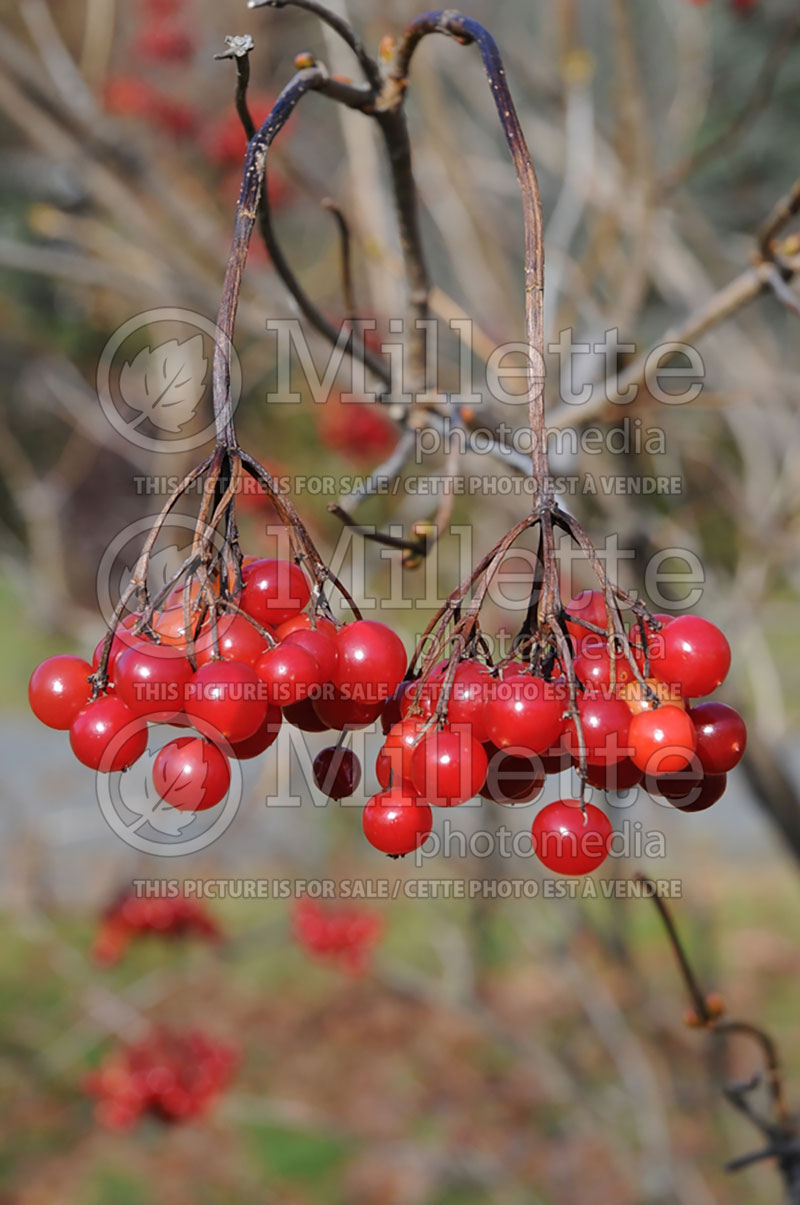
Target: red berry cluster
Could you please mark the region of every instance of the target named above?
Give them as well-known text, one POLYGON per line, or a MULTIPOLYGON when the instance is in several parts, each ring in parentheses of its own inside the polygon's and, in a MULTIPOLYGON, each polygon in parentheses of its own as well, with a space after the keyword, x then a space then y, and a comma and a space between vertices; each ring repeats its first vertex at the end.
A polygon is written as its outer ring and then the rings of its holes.
MULTIPOLYGON (((743 719, 733 708, 713 700, 692 706, 689 701, 713 692, 725 679, 731 660, 729 644, 717 626, 697 616, 653 616, 649 623, 637 620, 624 637, 606 635, 606 602, 602 591, 583 591, 566 606, 566 627, 572 642, 578 692, 572 709, 568 684, 556 657, 548 677, 536 675, 533 666, 516 654, 494 668, 475 658, 439 662, 421 683, 404 682, 385 712, 386 738, 375 767, 383 791, 370 799, 362 818, 367 839, 377 848, 393 856, 409 853, 423 843, 432 827, 431 805, 451 808, 476 796, 507 805, 531 802, 541 793, 546 776, 571 764, 582 769, 587 784, 602 790, 628 790, 644 780, 646 789, 686 811, 699 811, 717 801, 725 790, 727 772, 741 760, 747 739, 743 719)), ((562 799, 541 809, 531 830, 537 855, 548 868, 573 875, 591 870, 607 857, 613 829, 599 808, 562 799)))
POLYGON ((191 900, 182 895, 148 898, 126 892, 107 909, 101 919, 93 944, 92 953, 95 961, 104 966, 109 966, 119 961, 132 941, 139 937, 150 934, 174 939, 195 936, 215 941, 221 936, 218 924, 201 901, 191 900))
POLYGON ((112 1129, 130 1130, 145 1114, 166 1122, 184 1122, 204 1116, 229 1084, 237 1061, 236 1053, 231 1047, 196 1031, 183 1034, 160 1028, 137 1043, 114 1050, 85 1081, 86 1092, 97 1101, 95 1112, 98 1122, 112 1129))
POLYGON ((330 397, 319 411, 320 434, 322 442, 327 448, 343 454, 356 461, 371 461, 385 457, 397 443, 397 428, 386 415, 385 408, 376 403, 356 402, 344 402, 338 397, 330 397))
MULTIPOLYGON (((226 205, 235 198, 240 182, 242 160, 247 147, 247 138, 238 115, 235 110, 207 118, 191 105, 162 90, 157 85, 137 74, 118 74, 107 80, 104 91, 104 106, 111 115, 138 119, 156 130, 178 140, 193 139, 192 147, 200 153, 218 178, 222 203, 226 205)), ((145 27, 137 41, 137 48, 144 58, 156 58, 191 52, 191 45, 180 31, 170 32, 157 24, 145 27)), ((278 167, 272 167, 269 176, 269 197, 272 208, 280 208, 291 198, 291 183, 278 167)), ((267 94, 249 93, 248 104, 256 126, 264 122, 275 100, 267 94)), ((359 424, 359 439, 374 445, 376 441, 375 427, 379 420, 370 415, 367 422, 361 417, 359 424)), ((383 420, 382 443, 386 445, 388 420, 383 420)), ((364 411, 375 408, 363 406, 364 411)))
MULTIPOLYGON (((77 760, 98 772, 124 771, 146 751, 149 723, 197 729, 166 743, 154 760, 153 781, 159 797, 179 810, 202 811, 221 803, 230 786, 230 758, 251 759, 273 744, 283 719, 310 732, 367 727, 376 720, 406 671, 406 654, 401 639, 385 624, 361 619, 340 627, 307 611, 310 598, 309 580, 297 565, 282 560, 245 558, 234 612, 221 615, 213 624, 207 614, 197 630, 187 628, 181 586, 165 599, 165 606, 151 617, 147 630, 139 630, 141 616, 131 615, 113 635, 98 644, 92 663, 72 655, 51 657, 36 668, 29 683, 29 702, 36 716, 49 727, 67 730, 77 760), (104 648, 109 644, 105 676, 101 672, 104 648)), ((360 765, 351 753, 333 748, 319 755, 315 771, 318 784, 334 799, 353 793, 360 777, 360 765)))
POLYGON ((383 929, 381 918, 368 910, 351 906, 324 907, 307 896, 296 902, 293 908, 291 922, 293 938, 313 957, 331 961, 351 974, 362 974, 367 970, 383 929))
POLYGON ((142 0, 140 26, 133 46, 142 59, 169 64, 186 61, 194 54, 195 44, 187 29, 188 19, 185 10, 185 0, 142 0))
MULTIPOLYGON (((238 114, 234 111, 228 111, 206 122, 201 137, 201 145, 210 166, 219 174, 221 194, 226 204, 234 199, 241 181, 241 167, 248 141, 238 114)), ((277 165, 272 165, 268 177, 269 202, 272 209, 281 208, 290 198, 293 191, 290 181, 277 165)), ((275 98, 267 94, 248 91, 248 107, 257 128, 265 121, 273 106, 275 98)))
POLYGON ((177 139, 181 139, 191 136, 196 132, 199 118, 195 109, 161 90, 139 76, 122 74, 107 80, 104 92, 105 109, 114 116, 139 118, 149 123, 157 129, 177 139))

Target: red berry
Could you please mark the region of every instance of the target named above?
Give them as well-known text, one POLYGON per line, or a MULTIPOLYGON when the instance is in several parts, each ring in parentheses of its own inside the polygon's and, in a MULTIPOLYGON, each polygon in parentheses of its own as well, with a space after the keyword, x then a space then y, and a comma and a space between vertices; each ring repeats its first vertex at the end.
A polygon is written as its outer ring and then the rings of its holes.
POLYGON ((342 403, 338 398, 330 398, 327 405, 320 408, 320 421, 322 441, 326 447, 350 456, 355 460, 366 461, 380 461, 397 442, 397 428, 388 417, 383 406, 375 403, 352 402, 342 403))
POLYGON ((350 750, 330 745, 318 753, 313 764, 313 774, 316 785, 326 796, 336 801, 354 794, 360 783, 362 775, 360 762, 357 756, 350 750))
POLYGON ((215 733, 219 733, 231 742, 243 741, 257 731, 265 720, 267 708, 266 689, 253 668, 240 662, 219 660, 200 667, 187 687, 186 712, 201 726, 208 726, 215 733))
POLYGON ((340 630, 337 637, 338 664, 334 681, 343 698, 362 704, 384 703, 393 692, 405 674, 407 659, 402 641, 389 627, 376 621, 360 620, 347 625, 340 630))
POLYGON ((65 730, 69 729, 78 712, 88 703, 92 689, 87 681, 93 670, 87 661, 76 656, 63 654, 51 657, 42 662, 34 671, 29 682, 28 695, 30 706, 33 712, 42 723, 54 729, 65 730))
POLYGON ((574 663, 575 673, 579 681, 587 686, 602 687, 609 685, 613 676, 616 684, 622 684, 631 677, 631 670, 624 653, 619 653, 612 659, 606 638, 590 633, 581 641, 580 652, 574 663))
POLYGON ((317 632, 335 641, 337 634, 337 629, 334 623, 323 617, 317 617, 316 624, 309 613, 304 613, 296 615, 280 624, 277 628, 275 633, 277 640, 284 640, 290 635, 297 632, 317 632))
POLYGON ((186 689, 193 676, 193 670, 187 658, 174 648, 148 643, 141 643, 121 653, 115 668, 114 681, 118 695, 135 715, 145 717, 154 722, 166 722, 183 709, 186 689))
POLYGON ((264 626, 278 626, 304 609, 310 598, 310 587, 303 571, 296 565, 288 561, 271 559, 253 561, 242 569, 244 583, 239 603, 240 609, 245 611, 264 626))
POLYGON ((427 720, 420 718, 402 720, 390 729, 376 760, 376 772, 379 783, 383 788, 400 787, 404 790, 414 792, 411 780, 411 761, 419 735, 427 720))
POLYGON ((542 767, 547 775, 558 774, 573 764, 569 750, 570 732, 567 723, 564 730, 557 741, 540 756, 542 767))
POLYGON ((286 722, 302 731, 311 732, 329 731, 329 724, 318 715, 314 701, 308 699, 283 708, 283 717, 286 722))
MULTIPOLYGON (((204 143, 209 160, 219 168, 241 168, 247 147, 247 139, 237 113, 229 110, 219 118, 206 123, 204 134, 204 143)), ((248 105, 257 127, 263 123, 273 106, 276 97, 253 91, 251 88, 248 93, 248 105)))
POLYGON ((447 727, 429 733, 415 748, 410 762, 411 782, 422 799, 441 807, 457 806, 475 796, 485 781, 488 762, 483 746, 473 739, 469 728, 458 730, 447 727))
POLYGON ((129 1129, 144 1112, 165 1121, 178 1121, 203 1115, 229 1082, 235 1062, 234 1050, 210 1040, 198 1033, 176 1034, 160 1029, 149 1034, 135 1043, 109 1055, 87 1079, 86 1090, 98 1099, 97 1116, 102 1123, 117 1129, 129 1129))
POLYGON ((540 761, 546 775, 553 775, 558 774, 573 764, 571 757, 568 750, 564 749, 560 752, 552 755, 548 753, 540 756, 540 761))
POLYGON ((495 686, 495 681, 488 667, 481 663, 465 660, 458 665, 448 703, 447 718, 452 726, 471 725, 474 740, 482 741, 488 738, 486 723, 486 708, 495 686))
POLYGON ((651 652, 651 673, 660 680, 678 686, 683 697, 692 698, 709 694, 719 686, 727 675, 731 661, 731 651, 727 640, 718 627, 699 616, 686 615, 677 618, 660 633, 662 647, 651 652))
POLYGON ((527 750, 529 754, 541 754, 557 741, 564 727, 563 715, 568 702, 568 692, 563 680, 547 682, 528 673, 511 672, 496 683, 492 697, 486 706, 485 729, 488 739, 499 748, 513 746, 527 750))
POLYGON ((311 954, 328 958, 338 963, 347 971, 354 974, 363 973, 367 968, 375 945, 381 935, 382 927, 380 917, 360 908, 343 906, 339 907, 324 907, 315 901, 305 897, 295 903, 292 913, 292 931, 297 941, 311 954))
POLYGON ((640 784, 643 777, 643 772, 630 758, 626 757, 621 761, 607 765, 587 763, 586 770, 586 780, 589 785, 600 790, 614 792, 625 792, 640 784))
POLYGON ((104 772, 121 771, 133 764, 144 752, 147 745, 147 725, 141 718, 136 716, 120 699, 112 695, 102 696, 85 706, 76 716, 70 729, 70 743, 75 756, 85 765, 92 769, 104 772))
POLYGON ((381 713, 381 727, 384 735, 388 734, 392 727, 401 722, 407 712, 404 708, 406 697, 416 686, 416 680, 401 682, 383 706, 381 713))
POLYGON ((379 793, 370 799, 362 814, 362 822, 364 833, 369 843, 381 852, 394 857, 402 856, 412 852, 424 843, 431 831, 433 822, 432 809, 427 803, 420 802, 413 796, 395 790, 379 793))
MULTIPOLYGON (((140 616, 136 614, 127 616, 117 628, 112 639, 107 666, 107 673, 112 679, 117 660, 125 650, 141 643, 150 643, 144 635, 133 635, 129 630, 140 616)), ((92 669, 96 670, 99 666, 106 635, 100 639, 96 646, 92 660, 92 669)))
MULTIPOLYGON (((446 716, 449 724, 455 726, 470 725, 474 739, 482 742, 488 739, 486 709, 496 684, 489 668, 481 663, 466 659, 457 664, 448 701, 446 716)), ((429 695, 431 712, 439 701, 448 668, 448 662, 444 661, 434 669, 427 682, 426 696, 429 695)))
POLYGON ((636 714, 641 711, 652 710, 658 703, 678 706, 685 710, 685 703, 676 688, 655 678, 645 678, 643 684, 636 679, 632 679, 622 684, 617 693, 619 698, 624 701, 632 713, 636 714))
MULTIPOLYGON (((607 613, 605 599, 602 591, 596 590, 583 590, 573 597, 566 607, 567 615, 605 630, 607 626, 607 613)), ((581 637, 587 633, 588 629, 577 622, 572 622, 568 617, 566 625, 568 630, 573 637, 581 637)))
POLYGON ((280 708, 273 705, 268 705, 265 719, 257 730, 250 736, 239 742, 230 742, 230 755, 239 760, 247 760, 257 757, 273 744, 279 733, 283 716, 280 708))
POLYGON ((441 691, 441 678, 446 668, 447 662, 443 660, 437 663, 430 672, 426 680, 415 679, 410 682, 401 683, 400 686, 406 688, 399 703, 402 718, 430 718, 439 700, 441 691))
POLYGON ((164 746, 159 752, 154 762, 153 773, 154 786, 161 799, 182 811, 200 811, 215 806, 227 793, 230 783, 230 767, 227 757, 215 744, 198 736, 176 738, 164 746))
POLYGON ((279 706, 291 705, 313 696, 320 682, 319 666, 313 655, 300 645, 286 641, 265 653, 256 664, 256 671, 261 681, 266 685, 269 701, 279 706))
POLYGON ((292 631, 284 639, 284 645, 296 645, 302 648, 314 658, 318 667, 318 682, 332 682, 335 675, 338 657, 334 634, 334 639, 319 629, 315 630, 309 628, 292 631))
POLYGON ((683 709, 673 705, 665 705, 654 709, 637 713, 631 719, 628 740, 632 750, 631 757, 635 764, 642 770, 650 774, 669 774, 680 770, 690 763, 696 746, 695 730, 691 720, 683 709))
POLYGON ((336 690, 331 691, 324 689, 320 698, 313 697, 313 709, 322 728, 306 729, 315 731, 329 729, 344 731, 355 730, 369 727, 379 718, 383 705, 380 701, 368 703, 344 697, 336 690))
POLYGON ((152 61, 172 63, 185 61, 191 57, 194 51, 194 43, 190 36, 179 26, 164 21, 146 23, 136 39, 136 49, 141 56, 152 61))
POLYGON ((548 804, 537 814, 532 827, 532 840, 536 856, 549 869, 563 875, 584 875, 596 869, 608 856, 613 835, 612 827, 605 813, 590 803, 582 810, 579 800, 569 799, 548 804))
MULTIPOLYGON (((617 699, 604 697, 602 693, 591 693, 586 691, 578 701, 578 710, 582 723, 585 752, 587 764, 609 765, 624 760, 629 754, 629 733, 631 714, 625 703, 617 699)), ((580 745, 574 721, 570 721, 565 742, 574 761, 579 761, 580 745)))
POLYGON ((488 761, 486 778, 480 792, 482 798, 501 804, 526 804, 534 801, 541 793, 545 779, 545 772, 540 758, 528 756, 525 750, 509 749, 499 750, 492 746, 484 746, 488 761))
POLYGON ((645 785, 649 794, 663 797, 681 812, 700 812, 710 807, 720 799, 724 793, 727 785, 727 775, 723 773, 717 774, 704 774, 693 771, 672 774, 660 775, 656 777, 646 776, 645 785))
POLYGON ((744 720, 735 709, 721 702, 709 701, 689 709, 688 715, 694 726, 697 740, 696 749, 697 755, 706 774, 723 774, 733 769, 740 761, 745 751, 747 735, 744 720))
POLYGON ((727 774, 706 774, 702 778, 697 791, 683 797, 673 797, 668 801, 680 811, 688 813, 695 813, 703 811, 711 807, 724 795, 727 785, 727 774))
MULTIPOLYGON (((269 646, 266 639, 244 615, 232 614, 218 618, 217 630, 219 653, 222 658, 237 661, 254 666, 269 646)), ((201 636, 195 643, 195 655, 198 666, 209 663, 214 655, 212 637, 205 625, 201 636)))

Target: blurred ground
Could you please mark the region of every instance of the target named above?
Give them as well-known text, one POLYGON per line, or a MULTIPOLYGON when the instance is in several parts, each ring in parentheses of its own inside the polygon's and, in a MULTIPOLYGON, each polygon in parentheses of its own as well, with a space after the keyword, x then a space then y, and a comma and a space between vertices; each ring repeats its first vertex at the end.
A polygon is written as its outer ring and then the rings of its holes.
MULTIPOLYGON (((489 916, 469 918, 468 908, 445 902, 374 905, 388 926, 374 972, 358 980, 312 964, 287 941, 287 907, 271 901, 220 905, 215 910, 230 937, 220 951, 166 949, 153 939, 134 949, 119 970, 98 972, 84 961, 92 934, 84 914, 61 915, 54 923, 22 914, 6 920, 0 941, 4 1037, 3 1088, 15 1105, 4 1121, 3 1183, 9 1200, 83 1202, 205 1201, 358 1202, 571 1202, 590 1198, 597 1202, 780 1200, 773 1172, 766 1168, 727 1178, 719 1166, 732 1151, 750 1150, 754 1138, 709 1086, 704 1037, 681 1026, 682 1002, 653 912, 645 902, 570 908, 542 901, 493 905, 489 916), (204 1026, 240 1045, 243 1058, 234 1089, 204 1126, 173 1127, 145 1123, 133 1137, 99 1132, 76 1085, 104 1050, 103 1027, 115 996, 161 1020, 204 1026)), ((800 1076, 800 1048, 788 978, 799 970, 792 922, 794 883, 791 873, 737 868, 692 877, 690 906, 681 909, 689 943, 735 1014, 756 1015, 780 1034, 790 1082, 800 1076)), ((732 1062, 735 1074, 748 1075, 753 1060, 746 1046, 732 1062)))

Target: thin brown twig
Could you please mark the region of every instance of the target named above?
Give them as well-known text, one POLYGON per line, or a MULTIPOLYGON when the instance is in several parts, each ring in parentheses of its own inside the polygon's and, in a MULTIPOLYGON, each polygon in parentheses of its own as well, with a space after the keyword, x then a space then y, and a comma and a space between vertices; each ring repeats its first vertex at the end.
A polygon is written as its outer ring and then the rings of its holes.
POLYGON ((771 1037, 761 1028, 749 1022, 721 1017, 721 1007, 711 1005, 711 998, 703 992, 667 903, 658 892, 656 884, 645 874, 635 873, 634 880, 651 888, 648 895, 655 905, 693 1005, 693 1023, 707 1030, 717 1041, 737 1037, 745 1037, 755 1042, 762 1054, 766 1081, 773 1118, 763 1117, 751 1103, 750 1096, 763 1079, 760 1074, 744 1084, 726 1084, 723 1089, 727 1099, 755 1125, 768 1139, 768 1145, 756 1153, 732 1160, 726 1167, 733 1172, 763 1159, 775 1159, 787 1188, 787 1200, 794 1205, 800 1200, 800 1132, 786 1100, 783 1072, 776 1045, 771 1037))

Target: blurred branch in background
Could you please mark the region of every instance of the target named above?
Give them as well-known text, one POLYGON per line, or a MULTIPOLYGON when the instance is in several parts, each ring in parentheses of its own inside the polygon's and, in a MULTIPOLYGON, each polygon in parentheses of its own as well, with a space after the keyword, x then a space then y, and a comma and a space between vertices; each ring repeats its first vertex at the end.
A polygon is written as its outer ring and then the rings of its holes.
POLYGON ((765 1066, 743 1082, 722 1084, 725 1096, 760 1132, 766 1140, 766 1146, 757 1152, 730 1160, 727 1165, 728 1171, 736 1171, 767 1159, 775 1162, 784 1182, 787 1203, 794 1205, 800 1200, 800 1130, 796 1116, 791 1115, 786 1099, 783 1072, 774 1040, 768 1033, 753 1024, 724 1017, 724 1004, 717 994, 704 994, 666 902, 659 894, 657 884, 640 874, 635 878, 651 889, 651 898, 659 914, 692 1004, 692 1009, 686 1016, 686 1023, 692 1027, 705 1029, 715 1041, 715 1058, 718 1074, 724 1068, 724 1050, 729 1039, 743 1037, 753 1042, 761 1054, 765 1066), (768 1111, 764 1113, 756 1100, 759 1089, 766 1091, 768 1111))

